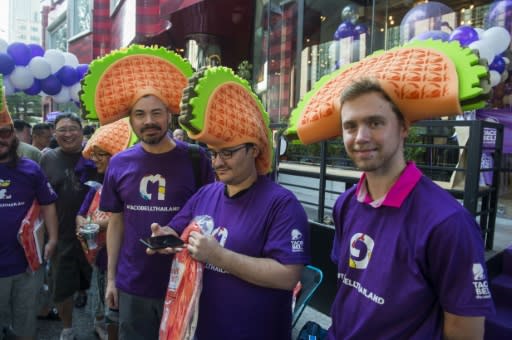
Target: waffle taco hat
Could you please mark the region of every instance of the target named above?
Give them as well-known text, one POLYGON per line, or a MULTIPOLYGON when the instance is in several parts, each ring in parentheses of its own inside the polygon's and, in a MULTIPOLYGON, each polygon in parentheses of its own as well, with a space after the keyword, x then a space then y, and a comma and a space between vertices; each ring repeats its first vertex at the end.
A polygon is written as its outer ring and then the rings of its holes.
POLYGON ((290 116, 290 126, 284 133, 290 137, 298 137, 302 143, 309 144, 341 136, 341 110, 340 95, 355 80, 367 77, 378 82, 404 115, 405 119, 410 122, 437 117, 460 114, 465 111, 484 107, 490 91, 489 74, 486 61, 481 59, 472 49, 461 47, 457 41, 445 42, 438 40, 428 40, 424 41, 414 41, 404 46, 385 51, 379 51, 355 63, 347 65, 336 71, 321 78, 299 103, 290 116))
POLYGON ((137 142, 137 137, 133 132, 128 118, 126 117, 115 121, 115 122, 100 126, 91 137, 88 141, 82 153, 85 158, 90 159, 95 146, 98 147, 111 155, 114 155, 133 145, 137 142))
POLYGON ((251 89, 248 82, 234 74, 231 69, 224 67, 203 68, 189 79, 189 83, 183 95, 179 120, 180 125, 186 130, 190 138, 217 148, 227 148, 245 143, 253 143, 259 146, 260 153, 256 160, 257 174, 266 174, 271 171, 272 159, 272 152, 271 135, 269 127, 269 117, 261 102, 251 89))
POLYGON ((129 115, 130 110, 137 100, 146 95, 154 95, 162 100, 173 113, 178 114, 180 102, 183 90, 187 84, 187 78, 194 74, 190 63, 177 54, 164 48, 148 47, 133 45, 125 49, 117 50, 91 63, 87 74, 82 81, 82 91, 80 95, 81 104, 85 112, 85 119, 99 120, 101 125, 107 124, 129 115))
POLYGON ((13 126, 13 122, 7 106, 7 102, 5 96, 5 92, 3 84, 3 78, 0 74, 0 128, 4 127, 13 126))

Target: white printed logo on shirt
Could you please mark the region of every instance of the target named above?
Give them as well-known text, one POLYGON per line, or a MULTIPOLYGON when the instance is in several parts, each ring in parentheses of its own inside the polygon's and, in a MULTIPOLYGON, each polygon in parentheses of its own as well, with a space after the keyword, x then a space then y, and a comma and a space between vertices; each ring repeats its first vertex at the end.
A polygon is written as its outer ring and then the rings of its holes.
POLYGON ((480 263, 473 263, 472 271, 473 275, 473 284, 475 291, 475 299, 487 299, 491 298, 491 294, 489 288, 488 282, 487 282, 483 265, 480 263))
POLYGON ((291 248, 292 252, 303 252, 304 250, 304 242, 302 233, 297 229, 293 229, 291 232, 291 248))
POLYGON ((9 194, 7 194, 7 189, 0 189, 0 199, 10 199, 13 197, 9 194))
POLYGON ((143 177, 140 183, 139 189, 141 197, 145 200, 151 200, 153 195, 152 193, 148 192, 148 187, 149 183, 158 183, 157 195, 157 199, 161 201, 165 199, 166 187, 166 180, 160 173, 155 175, 148 175, 143 177))
POLYGON ((352 236, 350 242, 350 252, 349 267, 357 269, 363 269, 367 268, 369 262, 372 255, 373 250, 375 242, 371 237, 365 234, 361 233, 357 233, 352 236))

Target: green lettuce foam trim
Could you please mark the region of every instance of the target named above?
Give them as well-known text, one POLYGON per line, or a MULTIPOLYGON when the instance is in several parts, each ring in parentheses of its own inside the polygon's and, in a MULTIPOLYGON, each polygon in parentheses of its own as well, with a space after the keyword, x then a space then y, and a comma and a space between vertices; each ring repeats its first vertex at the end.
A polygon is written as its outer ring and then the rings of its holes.
POLYGON ((191 114, 192 116, 188 123, 200 132, 204 128, 205 120, 205 116, 210 98, 219 86, 231 83, 237 84, 247 91, 255 101, 262 115, 263 120, 266 126, 269 127, 269 116, 258 97, 255 95, 247 81, 234 74, 234 73, 230 68, 224 67, 213 67, 215 68, 210 68, 205 71, 203 77, 199 78, 194 90, 197 96, 189 98, 189 103, 192 109, 191 114))
POLYGON ((186 78, 190 77, 193 73, 193 68, 189 62, 176 53, 161 47, 147 47, 140 45, 131 45, 130 47, 114 51, 107 55, 91 62, 88 72, 82 80, 82 86, 80 98, 86 119, 98 120, 98 115, 95 106, 95 98, 97 91, 97 86, 107 70, 125 57, 132 55, 148 55, 164 59, 181 71, 186 78))
POLYGON ((340 74, 342 73, 350 67, 354 65, 354 63, 345 65, 336 71, 329 74, 323 76, 314 84, 312 89, 306 93, 302 99, 299 102, 296 108, 293 109, 290 115, 288 128, 284 131, 284 135, 291 139, 298 137, 297 132, 299 121, 303 112, 311 100, 323 87, 325 85, 340 74))
POLYGON ((489 77, 489 72, 487 67, 479 64, 479 58, 471 49, 462 47, 458 41, 446 42, 439 40, 415 40, 405 45, 404 47, 416 47, 433 49, 438 51, 451 59, 455 66, 458 75, 459 93, 459 100, 463 101, 477 97, 483 94, 484 90, 480 86, 480 79, 483 78, 489 77))

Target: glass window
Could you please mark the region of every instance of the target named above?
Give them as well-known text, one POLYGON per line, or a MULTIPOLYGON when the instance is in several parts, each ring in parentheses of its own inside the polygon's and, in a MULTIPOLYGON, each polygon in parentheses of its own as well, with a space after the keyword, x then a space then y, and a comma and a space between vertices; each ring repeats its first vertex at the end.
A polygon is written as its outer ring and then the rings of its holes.
POLYGON ((121 0, 110 0, 110 15, 112 15, 116 10, 118 5, 120 4, 121 0))
MULTIPOLYGON (((446 39, 460 26, 467 25, 484 30, 494 26, 505 27, 508 32, 512 32, 512 7, 506 1, 504 6, 492 5, 492 0, 460 1, 453 0, 440 2, 418 1, 398 1, 288 0, 257 0, 255 8, 253 71, 253 85, 255 90, 262 99, 271 117, 272 122, 286 122, 292 110, 300 99, 308 92, 321 77, 343 66, 357 61, 379 50, 385 50, 402 45, 414 38, 419 39, 434 36, 446 39)), ((494 48, 480 49, 481 57, 485 57, 491 62, 499 53, 488 53, 494 48)), ((512 85, 504 86, 512 92, 512 85)), ((508 57, 512 55, 507 47, 508 57)))
POLYGON ((67 51, 67 42, 68 38, 67 33, 67 24, 66 20, 63 20, 61 24, 57 25, 53 30, 49 32, 49 48, 52 49, 58 49, 62 51, 67 51))
POLYGON ((79 34, 86 32, 90 32, 92 25, 92 4, 91 0, 71 0, 69 9, 71 14, 69 17, 70 35, 72 37, 79 34))

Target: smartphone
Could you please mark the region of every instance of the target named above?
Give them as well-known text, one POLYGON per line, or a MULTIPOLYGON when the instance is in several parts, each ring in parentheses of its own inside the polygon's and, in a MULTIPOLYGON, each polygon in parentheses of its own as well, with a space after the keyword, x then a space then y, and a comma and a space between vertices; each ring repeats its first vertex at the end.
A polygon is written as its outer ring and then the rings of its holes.
POLYGON ((168 235, 163 235, 151 237, 143 239, 140 239, 140 242, 147 246, 148 248, 153 249, 160 249, 169 247, 173 248, 176 247, 180 247, 184 245, 184 241, 175 235, 170 234, 168 235))

